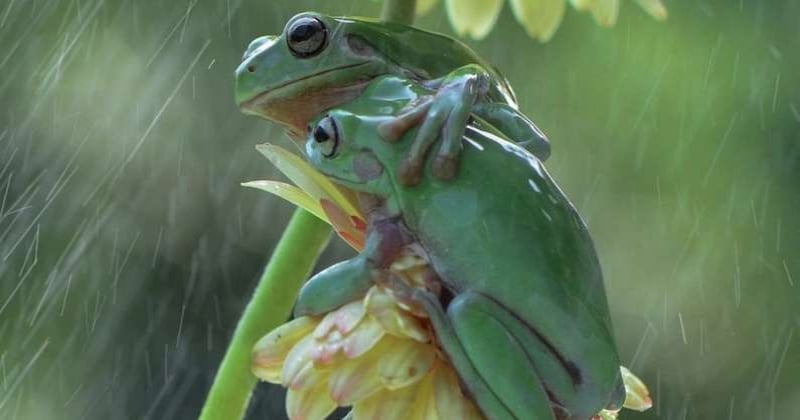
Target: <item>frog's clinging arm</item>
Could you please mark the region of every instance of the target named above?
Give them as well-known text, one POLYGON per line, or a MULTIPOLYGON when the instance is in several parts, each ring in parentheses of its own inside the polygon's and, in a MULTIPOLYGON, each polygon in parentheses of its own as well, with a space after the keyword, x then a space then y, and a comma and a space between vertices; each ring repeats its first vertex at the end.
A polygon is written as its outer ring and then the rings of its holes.
POLYGON ((432 97, 422 97, 393 119, 380 125, 378 129, 382 137, 389 141, 396 141, 408 130, 420 126, 409 151, 398 169, 399 181, 406 186, 417 185, 421 180, 425 162, 431 146, 438 142, 439 146, 432 163, 432 174, 443 181, 453 179, 457 174, 459 155, 463 147, 462 140, 471 114, 492 125, 507 138, 526 148, 541 160, 545 160, 550 154, 550 146, 548 140, 538 127, 514 106, 492 97, 491 76, 484 68, 474 63, 458 68, 444 77, 425 82, 424 86, 436 91, 432 97))
POLYGON ((411 240, 397 218, 385 218, 370 221, 364 250, 353 258, 334 265, 318 273, 309 280, 301 290, 294 311, 295 316, 316 315, 326 313, 347 303, 358 299, 364 295, 373 284, 373 271, 377 269, 386 269, 398 256, 403 247, 411 240))
POLYGON ((407 185, 415 185, 419 182, 423 165, 429 147, 441 137, 441 144, 434 160, 432 171, 437 178, 448 180, 456 176, 456 158, 461 149, 461 142, 473 105, 481 98, 485 97, 489 90, 490 75, 480 66, 473 63, 456 69, 443 78, 429 82, 428 86, 438 86, 433 102, 430 106, 424 121, 417 134, 410 152, 401 165, 399 170, 400 180, 407 185))

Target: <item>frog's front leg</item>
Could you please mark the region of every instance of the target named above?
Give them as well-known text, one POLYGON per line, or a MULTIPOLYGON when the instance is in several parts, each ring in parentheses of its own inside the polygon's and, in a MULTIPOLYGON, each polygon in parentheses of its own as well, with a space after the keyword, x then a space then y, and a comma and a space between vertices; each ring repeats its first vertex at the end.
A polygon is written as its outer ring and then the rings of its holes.
POLYGON ((432 166, 432 174, 443 181, 453 179, 457 172, 459 154, 462 149, 462 139, 471 114, 483 119, 501 132, 504 136, 529 150, 541 160, 545 160, 550 154, 549 141, 532 121, 508 103, 491 101, 489 93, 492 80, 487 71, 478 65, 472 64, 461 67, 444 77, 426 82, 424 86, 437 90, 433 98, 423 97, 408 105, 407 109, 395 118, 379 126, 378 130, 385 139, 392 141, 399 139, 408 130, 419 125, 419 129, 408 153, 398 169, 398 178, 403 185, 410 186, 418 184, 422 178, 424 162, 431 146, 440 140, 432 166))
POLYGON ((451 179, 456 175, 458 153, 461 149, 461 142, 472 108, 478 98, 484 97, 489 89, 490 75, 480 66, 472 64, 459 68, 442 78, 429 81, 426 86, 437 89, 432 101, 424 100, 410 106, 410 110, 400 115, 387 125, 378 128, 387 140, 396 140, 409 129, 422 122, 407 156, 401 162, 398 172, 399 181, 406 186, 417 185, 422 177, 424 161, 431 146, 441 138, 441 142, 433 163, 433 175, 441 179, 451 179))
POLYGON ((317 315, 329 312, 349 302, 356 300, 365 295, 373 283, 373 274, 376 269, 386 269, 397 257, 402 249, 409 241, 409 236, 398 219, 387 218, 380 220, 372 221, 367 235, 364 250, 354 258, 334 265, 320 272, 311 278, 302 288, 294 309, 294 316, 317 315))

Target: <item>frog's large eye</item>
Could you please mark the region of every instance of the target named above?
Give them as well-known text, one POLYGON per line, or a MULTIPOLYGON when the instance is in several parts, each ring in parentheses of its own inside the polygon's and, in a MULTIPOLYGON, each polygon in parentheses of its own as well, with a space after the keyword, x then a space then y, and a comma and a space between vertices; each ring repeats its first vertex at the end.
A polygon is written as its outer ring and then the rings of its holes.
POLYGON ((307 58, 317 54, 324 48, 327 38, 327 29, 323 23, 317 18, 305 16, 301 17, 290 23, 286 33, 287 37, 287 43, 290 50, 294 55, 300 58, 307 58))
POLYGON ((337 150, 340 141, 338 129, 335 119, 329 116, 327 116, 319 121, 312 133, 314 140, 318 145, 319 150, 321 151, 323 156, 329 158, 334 156, 337 150))

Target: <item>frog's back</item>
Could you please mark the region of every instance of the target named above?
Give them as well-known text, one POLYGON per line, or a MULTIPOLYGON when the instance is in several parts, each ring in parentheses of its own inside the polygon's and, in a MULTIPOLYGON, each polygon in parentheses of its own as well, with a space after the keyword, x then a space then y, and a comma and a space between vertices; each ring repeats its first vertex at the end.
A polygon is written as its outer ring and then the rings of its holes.
POLYGON ((439 33, 427 31, 413 27, 395 23, 389 23, 366 18, 357 18, 341 17, 337 19, 342 23, 355 23, 349 26, 348 32, 358 35, 368 42, 375 44, 376 49, 390 61, 410 71, 422 81, 443 77, 457 68, 472 64, 478 64, 491 75, 490 94, 494 100, 505 102, 512 106, 517 107, 515 94, 505 77, 497 68, 484 60, 467 45, 458 40, 439 33))
POLYGON ((437 272, 455 293, 468 289, 490 296, 532 325, 545 325, 545 330, 561 332, 544 338, 557 349, 572 348, 576 351, 567 358, 577 358, 595 351, 610 350, 610 354, 616 355, 601 271, 594 246, 583 222, 572 205, 536 158, 519 147, 490 134, 468 129, 458 180, 448 183, 429 179, 420 188, 422 200, 408 202, 415 207, 403 209, 406 222, 417 235, 437 272), (585 343, 587 348, 574 348, 577 343, 585 343))

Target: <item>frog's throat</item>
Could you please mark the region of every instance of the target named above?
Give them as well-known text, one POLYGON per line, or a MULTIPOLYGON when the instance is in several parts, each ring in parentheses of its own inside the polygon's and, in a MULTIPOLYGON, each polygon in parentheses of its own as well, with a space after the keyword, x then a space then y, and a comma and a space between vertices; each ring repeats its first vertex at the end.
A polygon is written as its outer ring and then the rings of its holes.
POLYGON ((247 114, 256 115, 287 126, 294 131, 300 130, 304 131, 309 120, 329 108, 349 101, 360 95, 374 76, 366 76, 338 86, 327 85, 324 81, 326 75, 334 72, 370 64, 368 61, 355 64, 333 68, 282 84, 264 91, 241 103, 240 108, 247 114), (319 84, 314 84, 318 79, 322 79, 319 84), (304 84, 312 87, 303 88, 304 84))

